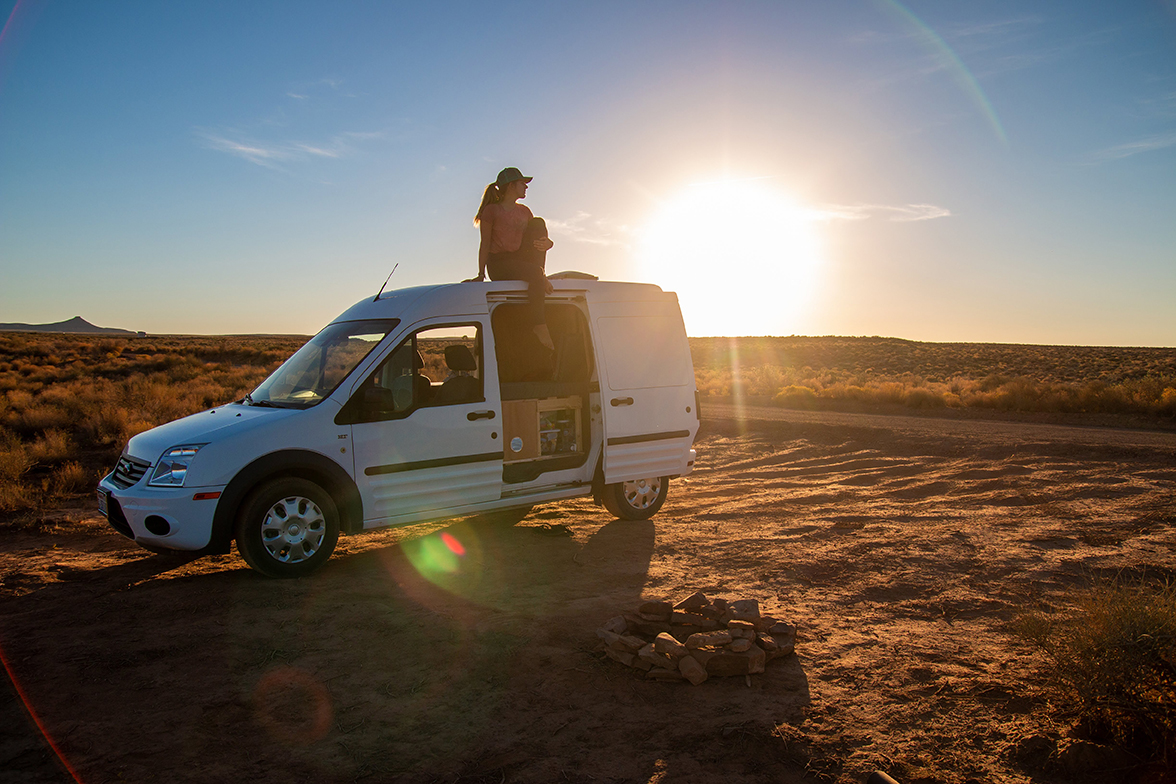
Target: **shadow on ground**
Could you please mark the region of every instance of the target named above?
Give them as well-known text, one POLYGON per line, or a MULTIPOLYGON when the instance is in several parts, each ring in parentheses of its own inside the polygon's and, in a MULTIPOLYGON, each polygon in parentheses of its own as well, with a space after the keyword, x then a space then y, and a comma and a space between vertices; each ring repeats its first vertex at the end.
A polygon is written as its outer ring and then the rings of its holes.
MULTIPOLYGON (((739 683, 705 685, 707 700, 682 685, 648 683, 595 652, 597 625, 641 602, 655 542, 654 523, 611 522, 603 526, 580 511, 558 512, 541 512, 545 524, 496 529, 471 519, 389 546, 342 552, 311 578, 284 582, 261 578, 231 555, 195 561, 152 555, 97 569, 62 567, 57 581, 31 593, 0 599, 0 643, 29 704, 83 781, 138 780, 366 781, 501 780, 541 781, 596 776, 646 780, 658 770, 698 765, 695 752, 722 756, 780 710, 762 682, 757 693, 739 683), (728 692, 753 709, 733 709, 728 692), (716 721, 732 730, 711 732, 716 721), (699 725, 699 709, 711 716, 699 725)), ((69 780, 33 729, 4 743, 5 768, 30 782, 69 780)), ((808 699, 804 674, 794 662, 778 666, 776 690, 802 703, 808 699)), ((19 722, 20 703, 13 698, 2 705, 4 717, 19 722)))

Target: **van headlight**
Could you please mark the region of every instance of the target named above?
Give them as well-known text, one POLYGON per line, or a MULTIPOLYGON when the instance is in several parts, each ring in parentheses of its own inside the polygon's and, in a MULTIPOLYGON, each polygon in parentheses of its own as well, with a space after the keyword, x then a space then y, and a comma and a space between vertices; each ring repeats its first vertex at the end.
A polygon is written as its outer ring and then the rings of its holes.
POLYGON ((204 444, 174 446, 166 451, 160 458, 148 484, 150 486, 161 486, 180 487, 184 485, 186 474, 192 460, 198 451, 204 444))

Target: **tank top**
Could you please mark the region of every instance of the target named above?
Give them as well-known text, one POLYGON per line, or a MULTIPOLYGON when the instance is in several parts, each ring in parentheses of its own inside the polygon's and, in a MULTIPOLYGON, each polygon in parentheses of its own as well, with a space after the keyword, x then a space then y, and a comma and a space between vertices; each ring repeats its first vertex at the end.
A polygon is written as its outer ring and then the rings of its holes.
POLYGON ((525 205, 517 204, 509 209, 500 204, 487 205, 483 220, 489 219, 491 230, 489 253, 513 252, 520 248, 525 230, 530 220, 533 216, 530 210, 525 205))

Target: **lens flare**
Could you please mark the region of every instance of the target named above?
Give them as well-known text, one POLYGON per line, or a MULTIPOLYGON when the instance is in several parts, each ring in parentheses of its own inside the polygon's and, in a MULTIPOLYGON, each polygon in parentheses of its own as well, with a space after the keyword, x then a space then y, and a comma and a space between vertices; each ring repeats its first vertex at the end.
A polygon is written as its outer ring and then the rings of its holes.
MULTIPOLYGON (((409 559, 418 572, 427 577, 456 574, 459 570, 462 557, 446 540, 446 534, 431 534, 422 538, 405 543, 404 547, 409 559)), ((464 548, 450 535, 448 538, 457 544, 464 555, 464 548)))
POLYGON ((953 48, 932 28, 897 0, 875 0, 878 6, 894 15, 915 29, 919 38, 925 46, 949 71, 962 91, 974 105, 987 122, 1000 142, 1007 145, 1008 141, 1006 133, 996 111, 974 75, 963 62, 953 48))
POLYGON ((416 538, 403 541, 400 546, 406 566, 412 574, 394 575, 403 587, 420 579, 454 596, 484 605, 497 595, 494 584, 493 553, 488 553, 476 526, 462 520, 444 529, 416 538))
POLYGON ((15 675, 2 647, 0 647, 0 662, 8 676, 18 696, 34 724, 63 766, 76 783, 81 784, 81 779, 49 732, 33 707, 26 693, 15 675))
POLYGON ((440 535, 441 541, 448 547, 451 552, 460 557, 465 555, 465 549, 457 538, 447 532, 442 532, 440 535))

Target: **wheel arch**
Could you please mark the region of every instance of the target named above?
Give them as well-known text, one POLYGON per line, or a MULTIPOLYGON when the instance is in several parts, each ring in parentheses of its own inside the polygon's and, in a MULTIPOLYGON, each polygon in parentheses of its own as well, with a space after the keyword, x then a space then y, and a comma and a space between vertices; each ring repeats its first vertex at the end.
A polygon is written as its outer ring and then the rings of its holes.
POLYGON ((292 476, 315 482, 331 495, 339 511, 341 532, 351 534, 362 529, 363 518, 362 503, 357 486, 344 469, 332 460, 318 453, 306 450, 290 449, 271 453, 258 458, 241 469, 228 484, 220 497, 214 514, 211 540, 204 552, 221 554, 230 552, 237 515, 241 505, 253 490, 264 482, 277 477, 292 476))

